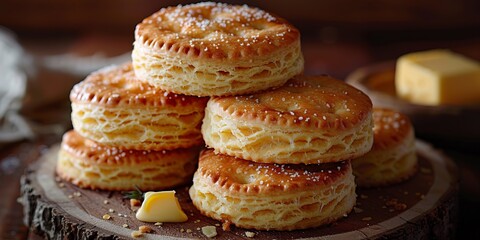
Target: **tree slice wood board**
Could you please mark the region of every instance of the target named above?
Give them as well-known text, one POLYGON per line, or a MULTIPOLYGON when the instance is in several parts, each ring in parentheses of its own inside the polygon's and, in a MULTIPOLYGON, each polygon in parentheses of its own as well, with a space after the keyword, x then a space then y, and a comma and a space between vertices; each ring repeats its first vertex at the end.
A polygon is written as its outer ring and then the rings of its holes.
POLYGON ((128 200, 123 198, 120 192, 96 191, 79 188, 72 184, 60 181, 55 175, 55 168, 58 146, 54 146, 33 165, 22 178, 22 195, 21 200, 24 206, 24 222, 34 231, 44 237, 52 239, 129 239, 133 230, 137 230, 140 225, 150 226, 155 232, 143 235, 143 239, 199 239, 208 238, 199 230, 204 226, 216 226, 218 234, 215 239, 235 239, 246 238, 246 232, 253 232, 256 239, 364 239, 379 238, 416 239, 450 239, 454 237, 458 213, 458 176, 455 164, 449 159, 426 143, 417 140, 416 145, 420 164, 418 173, 410 180, 390 187, 367 189, 357 189, 357 205, 351 213, 333 224, 317 228, 287 232, 246 230, 232 226, 230 231, 223 231, 220 222, 201 215, 192 204, 188 196, 187 186, 176 189, 180 204, 189 217, 186 223, 165 223, 159 226, 149 223, 144 223, 137 220, 128 200), (108 213, 112 218, 106 221, 101 217, 108 213), (122 227, 125 223, 129 227, 122 227), (399 204, 390 204, 395 201, 399 204))

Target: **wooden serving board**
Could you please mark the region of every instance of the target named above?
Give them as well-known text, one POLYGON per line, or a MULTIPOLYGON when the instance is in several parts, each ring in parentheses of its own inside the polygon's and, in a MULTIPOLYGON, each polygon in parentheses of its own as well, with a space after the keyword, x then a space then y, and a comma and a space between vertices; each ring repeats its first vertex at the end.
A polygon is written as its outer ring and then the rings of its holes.
POLYGON ((24 223, 40 235, 52 239, 130 239, 132 231, 143 225, 150 226, 155 232, 142 237, 146 239, 199 239, 206 238, 201 231, 201 227, 211 225, 216 226, 218 234, 215 239, 233 239, 246 238, 246 231, 255 232, 255 239, 356 239, 379 238, 420 239, 450 239, 454 237, 458 213, 458 176, 454 163, 422 141, 416 142, 420 165, 418 173, 409 181, 389 187, 369 189, 357 189, 357 206, 347 217, 327 226, 306 230, 286 232, 245 230, 232 226, 230 231, 223 231, 220 222, 205 217, 196 210, 188 196, 187 186, 176 189, 180 204, 189 217, 186 223, 165 223, 161 226, 138 221, 130 206, 128 199, 123 199, 121 193, 115 192, 85 190, 68 183, 59 181, 54 172, 58 146, 53 147, 30 168, 22 179, 21 200, 24 206, 24 223), (390 203, 396 198, 399 205, 397 209, 390 203), (108 220, 101 219, 105 213, 113 217, 108 220), (128 223, 128 229, 121 226, 128 223))

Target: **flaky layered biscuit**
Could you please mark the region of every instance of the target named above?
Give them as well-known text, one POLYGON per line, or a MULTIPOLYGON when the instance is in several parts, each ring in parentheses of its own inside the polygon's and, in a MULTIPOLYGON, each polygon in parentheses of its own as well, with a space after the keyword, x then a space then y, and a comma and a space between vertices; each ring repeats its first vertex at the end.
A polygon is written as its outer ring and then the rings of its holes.
POLYGON ((168 151, 124 150, 99 144, 83 137, 73 130, 64 134, 58 157, 56 169, 58 176, 80 187, 84 188, 108 190, 134 190, 136 185, 143 190, 159 190, 172 188, 189 182, 195 170, 198 155, 200 148, 181 149, 168 151))
POLYGON ((193 185, 189 191, 193 204, 206 216, 244 228, 262 230, 291 230, 315 227, 332 222, 350 212, 356 201, 355 186, 354 179, 349 161, 316 165, 287 165, 256 163, 220 154, 216 155, 213 150, 206 150, 201 153, 198 170, 194 174, 193 185))
POLYGON ((210 96, 235 95, 253 92, 283 85, 290 78, 302 72, 304 63, 300 45, 300 32, 285 20, 258 9, 245 6, 238 6, 219 3, 199 3, 190 5, 164 8, 145 19, 136 26, 134 48, 132 54, 132 59, 136 74, 140 79, 170 92, 200 96, 210 96))
POLYGON ((400 182, 405 180, 412 176, 416 171, 418 166, 415 145, 415 141, 414 130, 407 116, 393 110, 376 108, 373 110, 374 128, 374 143, 371 151, 363 156, 356 159, 352 160, 353 169, 357 184, 362 187, 370 187, 383 186, 400 182))
POLYGON ((76 131, 83 136, 103 144, 124 149, 153 150, 184 148, 202 144, 202 138, 200 130, 201 122, 204 115, 204 109, 208 99, 169 93, 137 80, 131 65, 128 63, 122 66, 107 68, 89 75, 85 80, 74 86, 70 94, 70 99, 72 103, 72 112, 71 117, 73 125, 76 131))
POLYGON ((365 94, 341 81, 325 76, 310 77, 306 76, 297 76, 280 88, 271 91, 249 95, 233 97, 214 97, 208 102, 202 128, 202 132, 205 142, 217 152, 257 162, 274 163, 299 163, 312 164, 341 161, 361 156, 370 150, 373 140, 373 123, 371 115, 372 105, 370 100, 365 94))

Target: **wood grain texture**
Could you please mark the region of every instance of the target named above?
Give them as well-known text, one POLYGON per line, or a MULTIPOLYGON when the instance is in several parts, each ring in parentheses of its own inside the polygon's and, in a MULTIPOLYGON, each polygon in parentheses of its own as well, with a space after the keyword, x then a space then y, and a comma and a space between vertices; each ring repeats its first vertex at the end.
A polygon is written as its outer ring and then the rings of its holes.
MULTIPOLYGON (((418 141, 417 146, 420 163, 420 171, 409 181, 386 188, 362 189, 357 190, 358 197, 356 210, 336 223, 323 227, 299 231, 284 232, 270 231, 253 231, 256 239, 292 239, 296 238, 315 239, 364 239, 368 238, 391 239, 449 239, 454 238, 458 211, 458 181, 456 168, 452 162, 423 142, 418 141), (406 208, 397 208, 388 203, 397 198, 398 203, 405 204, 406 208)), ((47 238, 54 239, 129 239, 132 231, 143 225, 147 225, 154 229, 154 233, 145 235, 144 239, 176 239, 207 238, 197 229, 209 225, 217 225, 218 239, 243 239, 247 230, 233 227, 230 231, 223 231, 219 222, 201 215, 192 205, 187 193, 187 186, 176 189, 180 204, 189 217, 186 223, 164 223, 161 227, 137 221, 127 199, 123 199, 121 193, 113 192, 84 190, 68 183, 57 181, 54 172, 57 147, 53 147, 22 177, 22 201, 24 206, 25 222, 34 231, 47 238), (108 213, 113 217, 109 220, 103 220, 102 216, 108 213), (121 227, 128 223, 128 228, 121 227), (108 204, 104 204, 104 200, 108 200, 108 204), (110 213, 109 208, 115 211, 110 213)))

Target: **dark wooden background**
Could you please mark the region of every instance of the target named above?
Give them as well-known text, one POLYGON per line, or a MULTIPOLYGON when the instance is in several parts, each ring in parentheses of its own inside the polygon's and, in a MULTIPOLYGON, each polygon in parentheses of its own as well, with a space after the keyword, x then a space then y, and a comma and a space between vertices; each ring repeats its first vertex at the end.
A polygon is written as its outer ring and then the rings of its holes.
MULTIPOLYGON (((327 73, 342 80, 356 68, 383 61, 392 60, 405 53, 434 48, 448 48, 476 59, 480 61, 480 0, 410 0, 396 1, 374 0, 308 0, 296 1, 280 0, 272 1, 256 0, 247 2, 275 13, 289 20, 301 30, 307 74, 327 73)), ((38 60, 46 56, 69 53, 78 56, 88 56, 98 53, 113 57, 131 50, 134 25, 163 6, 194 1, 108 0, 43 0, 1 0, 0 5, 0 25, 11 30, 28 53, 38 60)), ((29 163, 33 162, 49 145, 60 140, 60 134, 41 134, 35 139, 11 143, 0 143, 0 239, 21 239, 36 238, 22 222, 22 207, 17 202, 19 191, 19 179, 29 163)), ((29 87, 22 114, 35 123, 42 125, 56 124, 66 130, 70 127, 68 92, 73 84, 79 81, 84 77, 41 68, 29 80, 29 87)), ((452 157, 460 167, 461 184, 459 238, 480 239, 480 230, 476 225, 480 211, 480 149, 465 149, 432 139, 427 139, 452 157)), ((247 3, 246 1, 224 1, 234 3, 247 3)))

